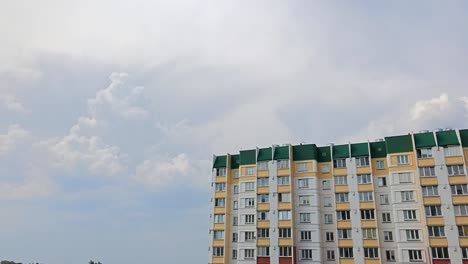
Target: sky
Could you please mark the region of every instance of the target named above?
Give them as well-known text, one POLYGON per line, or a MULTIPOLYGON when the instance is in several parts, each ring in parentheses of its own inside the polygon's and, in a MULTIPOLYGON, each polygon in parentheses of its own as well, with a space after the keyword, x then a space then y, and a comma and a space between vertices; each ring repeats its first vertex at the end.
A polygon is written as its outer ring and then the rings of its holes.
POLYGON ((317 144, 359 142, 426 129, 468 127, 468 1, 324 1, 221 1, 217 0, 135 1, 1 0, 0 19, 0 259, 51 264, 81 264, 93 259, 105 264, 150 263, 207 263, 208 256, 209 206, 212 156, 276 144, 305 142, 317 144))

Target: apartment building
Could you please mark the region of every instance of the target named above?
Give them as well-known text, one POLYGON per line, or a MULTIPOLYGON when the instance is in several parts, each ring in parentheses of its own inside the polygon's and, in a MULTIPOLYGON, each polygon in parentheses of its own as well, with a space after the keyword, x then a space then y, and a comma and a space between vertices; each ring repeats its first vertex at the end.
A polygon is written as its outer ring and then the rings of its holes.
POLYGON ((242 150, 237 154, 214 156, 213 163, 212 192, 210 222, 209 263, 240 264, 270 264, 341 263, 347 264, 406 263, 468 263, 468 180, 467 175, 468 153, 468 129, 427 131, 387 137, 373 142, 353 143, 341 145, 317 146, 313 144, 288 145, 242 150))

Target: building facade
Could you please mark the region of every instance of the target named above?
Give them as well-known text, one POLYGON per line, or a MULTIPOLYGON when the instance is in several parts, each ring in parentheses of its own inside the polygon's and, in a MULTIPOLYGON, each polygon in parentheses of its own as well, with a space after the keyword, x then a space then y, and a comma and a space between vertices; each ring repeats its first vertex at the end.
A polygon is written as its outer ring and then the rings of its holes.
POLYGON ((318 147, 314 144, 287 145, 241 151, 234 155, 214 156, 210 222, 209 263, 240 264, 270 264, 395 263, 468 263, 468 129, 414 133, 398 136, 390 136, 376 142, 356 143, 318 147))

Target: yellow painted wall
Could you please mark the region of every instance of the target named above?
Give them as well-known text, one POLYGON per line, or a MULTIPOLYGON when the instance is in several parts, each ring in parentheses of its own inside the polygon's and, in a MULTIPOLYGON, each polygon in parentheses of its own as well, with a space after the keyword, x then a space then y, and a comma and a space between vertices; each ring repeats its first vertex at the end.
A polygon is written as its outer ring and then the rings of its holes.
POLYGON ((249 175, 249 177, 251 176, 255 176, 256 174, 256 165, 249 165, 247 166, 240 166, 241 173, 240 174, 241 177, 246 176, 247 176, 246 173, 246 169, 249 168, 253 168, 254 172, 254 175, 249 175))
POLYGON ((291 210, 291 203, 289 202, 282 202, 278 203, 278 210, 291 210))
POLYGON ((340 229, 348 229, 352 227, 351 221, 337 221, 337 228, 340 229))
POLYGON ((290 171, 287 167, 287 169, 278 169, 277 174, 279 176, 286 176, 290 175, 290 171))
POLYGON ((257 206, 257 211, 269 211, 270 209, 270 204, 268 203, 258 203, 257 206))
POLYGON ((260 246, 269 246, 270 244, 270 239, 268 238, 258 238, 257 241, 257 245, 260 246))
POLYGON ((364 239, 363 242, 363 247, 379 247, 379 241, 376 239, 364 239))
POLYGON ((214 214, 224 214, 225 212, 225 208, 223 207, 215 207, 214 210, 214 214))
POLYGON ((456 216, 456 221, 457 225, 468 225, 468 216, 456 216))
POLYGON ((358 191, 362 192, 365 191, 373 191, 373 185, 371 184, 359 184, 358 187, 358 191))
POLYGON ((357 167, 356 169, 356 173, 359 174, 371 174, 371 172, 372 172, 370 167, 369 166, 367 167, 357 167))
POLYGON ((292 226, 291 221, 292 220, 279 220, 278 223, 278 227, 283 228, 288 228, 292 226))
POLYGON ((376 228, 377 226, 376 221, 374 220, 361 220, 361 227, 364 228, 376 228))
POLYGON ((347 185, 335 185, 335 192, 339 193, 344 192, 349 192, 349 186, 347 185))
POLYGON ((445 225, 444 218, 442 217, 426 217, 426 222, 428 226, 445 225))
POLYGON ((448 245, 448 243, 447 238, 430 238, 430 242, 429 240, 431 246, 440 247, 447 247, 448 245))
POLYGON ((449 178, 449 183, 452 184, 466 184, 467 182, 466 176, 465 175, 462 175, 458 176, 451 176, 447 177, 449 178))
MULTIPOLYGON (((224 257, 212 257, 212 263, 215 264, 220 264, 224 263, 224 257)), ((226 249, 225 250, 226 252, 226 249)))
POLYGON ((373 209, 375 208, 374 203, 373 201, 369 201, 367 202, 360 202, 360 209, 373 209))
MULTIPOLYGON (((224 228, 224 224, 218 223, 217 223, 213 225, 213 229, 216 230, 223 230, 224 228)), ((226 217, 225 215, 225 219, 226 221, 226 217)))
POLYGON ((269 175, 269 170, 263 170, 256 172, 258 173, 257 177, 268 177, 269 175))
POLYGON ((427 186, 434 185, 438 185, 438 182, 437 177, 420 177, 420 182, 421 186, 427 186))
POLYGON ((278 245, 281 246, 291 246, 292 244, 292 239, 290 238, 279 238, 278 241, 278 245))
POLYGON ((387 160, 385 159, 379 158, 377 159, 371 159, 373 171, 373 176, 378 176, 387 175, 389 174, 387 160), (384 161, 384 165, 385 165, 384 169, 377 169, 377 161, 382 161, 382 160, 384 161))
POLYGON ((468 247, 468 238, 459 238, 459 242, 461 247, 468 247))
POLYGON ((454 157, 448 157, 444 158, 446 159, 446 164, 449 165, 455 165, 462 164, 464 163, 463 158, 462 156, 456 156, 454 157))
POLYGON ((452 196, 453 205, 454 204, 466 204, 468 200, 468 196, 464 196, 463 195, 459 196, 452 196))
POLYGON ((226 192, 215 192, 215 198, 226 198, 226 192))
POLYGON ((338 260, 339 258, 339 263, 342 264, 352 264, 356 263, 354 261, 354 259, 340 259, 338 254, 336 253, 337 254, 336 257, 338 260))
MULTIPOLYGON (((366 264, 380 264, 380 259, 365 259, 364 262, 366 264)), ((382 258, 383 260, 383 256, 381 256, 382 258)))
POLYGON ((420 167, 435 166, 435 162, 433 158, 421 158, 423 159, 418 159, 418 164, 420 167))
POLYGON ((404 153, 392 154, 390 156, 391 163, 389 166, 389 171, 393 171, 410 170, 416 170, 416 165, 415 156, 413 152, 406 152, 408 153, 404 153), (397 165, 397 156, 399 156, 400 155, 408 155, 408 159, 409 163, 408 165, 397 165))
POLYGON ((353 240, 351 239, 338 239, 338 247, 353 247, 353 240))
MULTIPOLYGON (((278 186, 277 191, 277 192, 281 193, 285 192, 288 193, 292 190, 291 189, 290 185, 280 185, 282 186, 278 186)), ((292 194, 291 197, 293 197, 292 194)))
POLYGON ((350 203, 348 202, 344 202, 346 203, 336 203, 336 210, 350 210, 350 203))
POLYGON ((263 186, 265 187, 258 187, 257 189, 257 193, 260 194, 268 194, 269 192, 269 187, 267 186, 263 186))
POLYGON ((213 246, 216 247, 224 247, 225 245, 224 240, 213 240, 213 246))
POLYGON ((438 197, 433 196, 435 197, 424 197, 423 200, 424 204, 427 205, 439 205, 441 204, 441 200, 440 197, 436 196, 438 197))
POLYGON ((347 169, 345 168, 337 168, 333 169, 333 174, 336 176, 342 176, 347 175, 347 169))
POLYGON ((262 220, 264 221, 259 220, 258 222, 257 220, 257 227, 260 228, 269 228, 270 226, 270 221, 268 220, 262 220))

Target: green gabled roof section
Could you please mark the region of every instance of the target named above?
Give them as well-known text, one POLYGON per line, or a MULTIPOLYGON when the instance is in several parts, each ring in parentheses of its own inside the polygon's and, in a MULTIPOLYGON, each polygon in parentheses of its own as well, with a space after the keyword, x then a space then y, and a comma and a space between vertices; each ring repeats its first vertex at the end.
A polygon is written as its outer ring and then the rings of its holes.
POLYGON ((258 158, 257 156, 257 161, 263 161, 272 160, 272 148, 261 148, 263 149, 259 149, 258 158))
POLYGON ((468 147, 468 129, 464 129, 459 131, 462 145, 464 147, 468 147))
POLYGON ((391 154, 393 153, 397 153, 412 152, 413 150, 413 144, 411 135, 407 134, 409 135, 394 136, 390 137, 385 137, 385 138, 387 153, 391 154))
POLYGON ((434 134, 431 132, 425 132, 427 133, 422 133, 414 134, 414 139, 416 148, 427 148, 436 146, 436 140, 435 142, 434 134))
POLYGON ((223 155, 225 156, 217 156, 214 161, 213 168, 219 168, 226 167, 227 165, 227 156, 223 155))
POLYGON ((317 160, 317 152, 318 150, 316 145, 314 144, 308 144, 306 145, 299 145, 293 146, 293 159, 294 161, 311 160, 317 160))
POLYGON ((239 168, 240 156, 241 155, 237 154, 235 155, 231 155, 231 169, 237 169, 239 168))
POLYGON ((242 165, 251 165, 256 164, 256 151, 255 149, 253 150, 248 150, 240 151, 240 160, 239 164, 242 165))
POLYGON ((370 145, 371 154, 371 158, 383 158, 387 156, 386 145, 387 144, 383 141, 379 142, 371 142, 370 145))
POLYGON ((331 160, 331 152, 330 147, 324 146, 326 147, 318 147, 317 150, 318 157, 317 158, 318 162, 330 162, 331 160))
POLYGON ((276 160, 285 159, 289 159, 289 146, 279 146, 281 147, 276 147, 274 150, 274 159, 276 160))
POLYGON ((345 145, 339 145, 333 146, 333 159, 345 158, 349 158, 350 156, 349 149, 349 145, 347 144, 345 145))
POLYGON ((461 145, 459 141, 455 130, 450 130, 448 131, 444 131, 436 132, 437 142, 439 146, 457 145, 461 145))
POLYGON ((369 147, 368 143, 358 143, 354 144, 351 144, 351 155, 352 157, 356 157, 369 156, 369 147))

